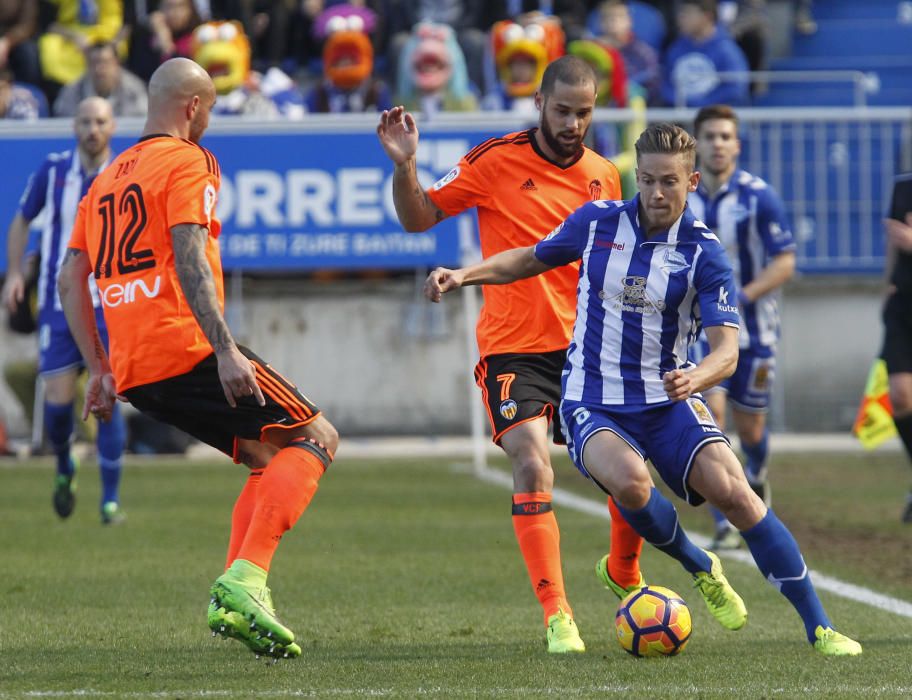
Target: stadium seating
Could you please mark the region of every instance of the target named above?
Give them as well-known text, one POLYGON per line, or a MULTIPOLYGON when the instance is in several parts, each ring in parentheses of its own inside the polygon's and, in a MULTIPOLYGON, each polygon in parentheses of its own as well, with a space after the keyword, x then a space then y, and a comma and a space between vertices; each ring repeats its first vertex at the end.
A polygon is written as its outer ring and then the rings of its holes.
MULTIPOLYGON (((863 4, 853 0, 829 0, 813 5, 818 28, 816 33, 806 36, 796 34, 793 38, 791 57, 772 61, 772 70, 855 70, 870 74, 866 99, 867 105, 898 106, 912 105, 912 83, 908 78, 912 64, 912 2, 892 0, 867 0, 863 4)), ((754 100, 758 106, 848 106, 854 104, 853 85, 848 82, 806 84, 772 83, 768 92, 754 100)))

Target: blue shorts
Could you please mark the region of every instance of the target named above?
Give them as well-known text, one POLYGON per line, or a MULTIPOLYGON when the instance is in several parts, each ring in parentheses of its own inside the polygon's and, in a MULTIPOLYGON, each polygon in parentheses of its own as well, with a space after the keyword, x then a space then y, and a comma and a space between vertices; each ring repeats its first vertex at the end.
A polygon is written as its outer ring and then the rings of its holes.
MULTIPOLYGON (((707 395, 716 391, 724 391, 733 405, 744 412, 763 414, 768 412, 771 401, 771 395, 775 374, 776 361, 774 348, 766 346, 739 349, 739 358, 735 372, 716 386, 702 393, 707 395)), ((710 351, 707 341, 700 341, 691 347, 690 359, 697 363, 710 351)))
POLYGON ((610 431, 622 439, 645 460, 650 460, 664 482, 682 499, 693 505, 698 505, 706 499, 688 487, 689 473, 695 457, 701 448, 712 442, 729 442, 724 434, 720 431, 702 397, 694 396, 685 401, 648 405, 594 406, 567 400, 561 402, 560 413, 570 457, 579 471, 607 491, 586 469, 582 456, 587 440, 602 430, 610 431))
MULTIPOLYGON (((60 327, 50 324, 40 324, 39 329, 39 374, 52 374, 72 369, 80 369, 85 366, 83 359, 76 343, 68 327, 60 327)), ((106 349, 108 348, 108 334, 105 326, 101 324, 98 329, 102 341, 106 349)))

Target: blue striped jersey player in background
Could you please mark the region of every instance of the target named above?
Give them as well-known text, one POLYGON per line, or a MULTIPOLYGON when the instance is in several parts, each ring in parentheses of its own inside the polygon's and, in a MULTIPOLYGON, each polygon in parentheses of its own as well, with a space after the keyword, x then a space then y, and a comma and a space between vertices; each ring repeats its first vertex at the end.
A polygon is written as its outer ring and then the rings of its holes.
MULTIPOLYGON (((733 374, 705 393, 707 403, 721 429, 726 428, 726 396, 745 460, 747 481, 768 506, 772 502, 767 466, 769 451, 767 420, 775 371, 780 325, 778 289, 793 276, 795 265, 795 243, 780 197, 765 181, 737 167, 740 150, 737 114, 725 104, 701 108, 695 117, 694 130, 701 179, 696 191, 689 194, 688 203, 695 216, 702 221, 718 236, 726 250, 734 270, 741 321, 738 364, 733 374)), ((716 527, 711 549, 737 548, 742 543, 738 532, 719 510, 710 507, 716 527)), ((704 336, 692 349, 690 358, 697 362, 709 349, 704 336)))
POLYGON ((711 613, 729 630, 742 629, 747 619, 745 604, 726 579, 718 556, 695 546, 680 525, 674 505, 656 489, 645 462, 648 458, 674 494, 694 506, 709 500, 741 532, 762 574, 792 603, 804 623, 807 638, 822 655, 854 655, 862 653, 861 645, 834 630, 816 593, 797 543, 786 527, 748 485, 743 469, 700 394, 732 373, 737 362, 739 323, 734 277, 720 240, 687 208, 687 194, 696 190, 701 175, 695 171, 696 141, 682 128, 664 122, 647 128, 636 141, 638 195, 629 202, 594 201, 579 208, 545 239, 533 246, 504 251, 466 269, 437 268, 428 276, 424 293, 433 301, 464 284, 505 284, 580 260, 577 316, 563 377, 561 415, 571 457, 580 471, 613 497, 625 519, 644 539, 674 558, 691 574, 711 613), (687 350, 703 326, 711 349, 697 366, 687 359, 687 350))
MULTIPOLYGON (((84 366, 79 350, 69 331, 57 291, 57 277, 70 237, 78 205, 97 175, 112 159, 110 142, 115 126, 110 104, 104 98, 90 97, 80 103, 73 123, 77 142, 75 149, 50 154, 30 179, 8 232, 8 271, 3 290, 3 303, 12 310, 25 294, 25 283, 18 265, 26 248, 30 223, 42 215, 38 293, 39 370, 45 388, 44 423, 49 441, 56 457, 56 472, 53 496, 53 508, 61 518, 68 518, 74 510, 77 465, 71 451, 74 428, 74 404, 78 376, 84 366)), ((97 444, 102 490, 100 507, 102 524, 118 524, 125 518, 118 502, 125 434, 124 422, 119 408, 115 407, 112 420, 98 423, 97 444)), ((93 300, 102 340, 108 344, 98 292, 92 279, 93 300)))

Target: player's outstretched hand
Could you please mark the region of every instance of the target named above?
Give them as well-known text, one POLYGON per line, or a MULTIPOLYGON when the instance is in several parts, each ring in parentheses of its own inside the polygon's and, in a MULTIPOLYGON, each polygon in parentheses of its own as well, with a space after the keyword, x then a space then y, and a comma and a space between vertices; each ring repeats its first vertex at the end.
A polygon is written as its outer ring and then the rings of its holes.
POLYGON ((112 373, 90 374, 86 385, 84 405, 82 419, 86 420, 90 413, 97 419, 104 422, 110 420, 115 401, 119 398, 116 392, 115 382, 112 373))
POLYGON ((442 267, 438 267, 431 272, 426 280, 424 287, 424 293, 427 299, 433 302, 439 302, 443 294, 458 288, 462 286, 464 275, 462 270, 452 270, 442 267))
POLYGON ((681 401, 687 399, 693 392, 693 387, 691 379, 688 372, 680 369, 677 369, 666 372, 663 376, 663 386, 669 398, 674 401, 681 401))
POLYGON ((216 353, 220 381, 227 401, 232 408, 237 406, 237 399, 252 396, 257 400, 258 405, 265 406, 265 400, 256 380, 256 373, 253 364, 233 345, 231 348, 216 353))
POLYGON ((417 151, 419 136, 416 122, 412 114, 405 111, 404 107, 398 106, 382 112, 380 116, 380 120, 376 130, 380 141, 389 158, 397 165, 403 164, 415 155, 417 151))

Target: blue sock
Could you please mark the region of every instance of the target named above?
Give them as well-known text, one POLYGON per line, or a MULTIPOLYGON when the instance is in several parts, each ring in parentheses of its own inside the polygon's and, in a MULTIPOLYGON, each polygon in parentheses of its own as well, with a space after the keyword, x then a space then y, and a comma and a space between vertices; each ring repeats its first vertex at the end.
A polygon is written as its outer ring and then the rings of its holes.
POLYGON ((748 476, 749 481, 756 481, 764 476, 769 450, 768 430, 764 430, 763 435, 759 443, 751 445, 744 443, 741 444, 741 448, 745 455, 746 459, 745 469, 748 476))
POLYGON ((711 561, 706 553, 691 542, 678 521, 678 516, 674 505, 653 487, 648 503, 641 510, 628 510, 616 501, 619 510, 633 529, 652 545, 676 559, 692 574, 711 570, 711 561))
POLYGON ((790 532, 770 509, 766 516, 755 526, 741 533, 746 542, 757 565, 761 572, 789 601, 800 615, 805 626, 808 640, 812 642, 816 639, 814 632, 817 626, 829 627, 830 623, 815 590, 797 543, 790 532))
POLYGON ((119 408, 116 404, 109 422, 99 422, 98 427, 97 444, 102 490, 101 505, 110 501, 119 502, 118 491, 122 468, 122 458, 125 441, 125 430, 123 417, 119 408))
POLYGON ((49 441, 56 456, 57 474, 62 475, 73 475, 73 465, 70 455, 71 440, 74 428, 73 403, 63 404, 52 404, 45 401, 45 425, 49 441))

